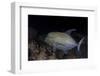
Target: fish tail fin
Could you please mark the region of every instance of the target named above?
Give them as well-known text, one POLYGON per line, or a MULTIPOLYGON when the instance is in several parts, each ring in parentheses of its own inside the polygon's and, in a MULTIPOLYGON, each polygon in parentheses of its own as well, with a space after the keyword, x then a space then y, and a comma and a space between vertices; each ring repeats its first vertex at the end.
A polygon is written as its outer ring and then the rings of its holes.
POLYGON ((77 45, 77 46, 76 50, 77 49, 76 53, 77 57, 81 58, 79 57, 81 57, 81 53, 80 49, 81 45, 82 44, 85 37, 81 38, 81 39, 77 45))
POLYGON ((80 52, 80 47, 82 43, 85 38, 84 36, 79 42, 77 48, 78 52, 80 52))

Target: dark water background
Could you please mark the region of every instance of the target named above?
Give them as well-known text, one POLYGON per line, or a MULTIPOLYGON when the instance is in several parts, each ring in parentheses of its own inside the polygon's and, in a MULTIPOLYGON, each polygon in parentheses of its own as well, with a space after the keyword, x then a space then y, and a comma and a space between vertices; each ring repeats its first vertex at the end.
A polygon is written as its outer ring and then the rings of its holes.
POLYGON ((53 31, 59 31, 64 32, 69 29, 73 29, 74 28, 78 30, 78 32, 84 35, 87 35, 88 25, 88 18, 86 17, 77 17, 65 16, 67 17, 63 16, 50 16, 36 15, 28 15, 28 26, 36 29, 36 31, 37 29, 39 33, 47 33, 53 31))

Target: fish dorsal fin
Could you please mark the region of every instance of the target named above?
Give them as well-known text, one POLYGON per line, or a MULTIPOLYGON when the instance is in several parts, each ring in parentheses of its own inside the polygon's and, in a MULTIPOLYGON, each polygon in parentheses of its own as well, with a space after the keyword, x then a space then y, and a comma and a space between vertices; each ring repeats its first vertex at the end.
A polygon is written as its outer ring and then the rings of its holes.
POLYGON ((75 29, 70 29, 68 30, 64 33, 71 35, 71 33, 74 31, 78 31, 75 29))

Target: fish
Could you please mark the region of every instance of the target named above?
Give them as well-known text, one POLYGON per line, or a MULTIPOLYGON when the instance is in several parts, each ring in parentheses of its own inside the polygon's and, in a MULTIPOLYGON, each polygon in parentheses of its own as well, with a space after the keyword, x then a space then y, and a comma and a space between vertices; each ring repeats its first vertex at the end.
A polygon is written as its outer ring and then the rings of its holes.
POLYGON ((53 47, 53 49, 54 53, 57 49, 62 50, 65 54, 69 53, 67 52, 73 48, 77 47, 77 52, 81 51, 80 50, 80 46, 82 43, 84 39, 84 36, 78 43, 71 37, 71 33, 74 31, 76 31, 76 29, 71 29, 65 32, 49 32, 46 37, 45 40, 46 43, 53 47))

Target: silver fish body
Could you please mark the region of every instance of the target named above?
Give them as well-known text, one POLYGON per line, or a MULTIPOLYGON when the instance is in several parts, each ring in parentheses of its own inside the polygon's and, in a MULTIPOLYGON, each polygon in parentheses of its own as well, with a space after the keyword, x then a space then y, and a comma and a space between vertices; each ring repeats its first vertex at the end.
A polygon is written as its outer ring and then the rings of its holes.
POLYGON ((77 46, 78 45, 74 39, 68 34, 61 32, 52 32, 48 33, 48 34, 46 38, 45 37, 45 42, 51 46, 56 50, 57 49, 64 51, 64 53, 65 53, 69 52, 67 51, 77 46))

